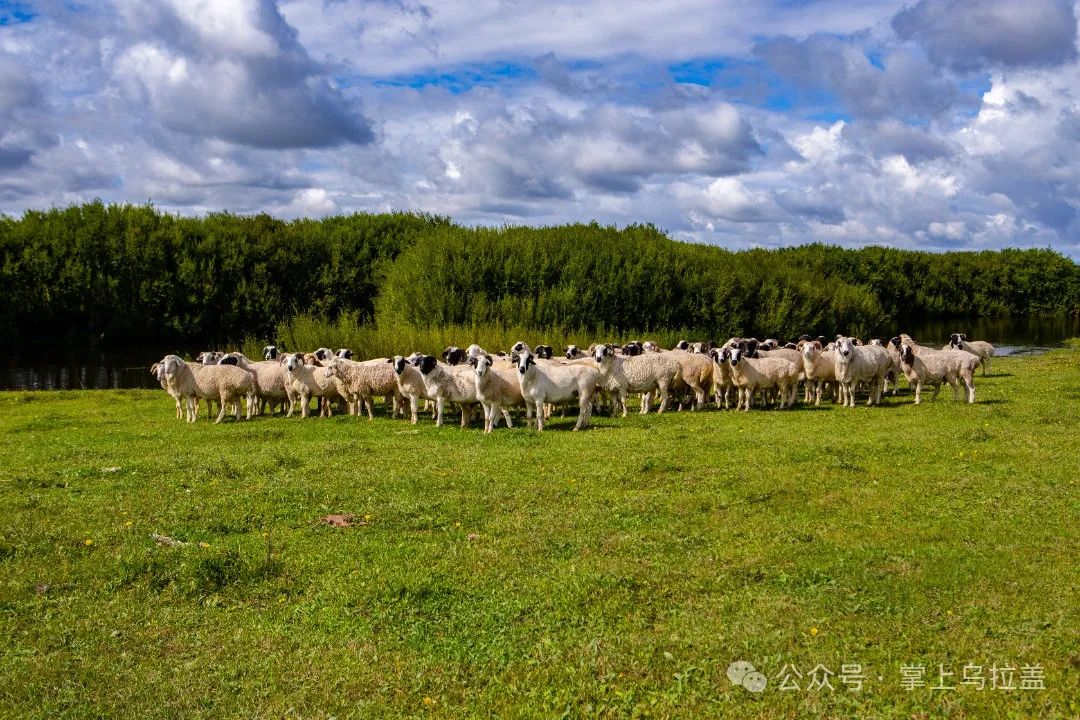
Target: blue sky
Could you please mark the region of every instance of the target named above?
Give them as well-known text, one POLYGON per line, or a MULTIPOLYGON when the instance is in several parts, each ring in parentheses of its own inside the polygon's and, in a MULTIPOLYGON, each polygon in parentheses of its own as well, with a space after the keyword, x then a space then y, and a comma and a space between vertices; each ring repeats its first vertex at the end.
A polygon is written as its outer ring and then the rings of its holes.
POLYGON ((1080 257, 1080 73, 1077 66, 1077 7, 1070 0, 992 0, 696 2, 553 2, 366 0, 114 0, 78 5, 60 0, 0 0, 0 212, 88 201, 146 202, 180 213, 265 211, 289 217, 403 209, 447 214, 464 223, 651 222, 677 237, 732 247, 777 246, 811 242, 941 249, 1047 245, 1080 257))

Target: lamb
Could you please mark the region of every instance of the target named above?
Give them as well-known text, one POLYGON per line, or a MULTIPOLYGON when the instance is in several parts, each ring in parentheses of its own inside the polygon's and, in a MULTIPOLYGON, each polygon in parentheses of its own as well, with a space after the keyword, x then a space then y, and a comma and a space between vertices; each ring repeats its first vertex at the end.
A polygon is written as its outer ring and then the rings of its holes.
POLYGON ((945 349, 950 349, 963 350, 976 355, 981 360, 984 377, 988 374, 990 358, 995 356, 995 349, 993 345, 985 341, 968 341, 967 336, 962 333, 952 333, 950 337, 950 343, 945 349))
POLYGON ((504 417, 508 428, 513 428, 510 415, 506 408, 525 404, 520 385, 516 378, 514 370, 494 367, 491 355, 485 354, 467 361, 474 367, 476 395, 485 411, 484 433, 490 433, 498 424, 500 413, 504 417))
MULTIPOLYGON (((298 399, 301 404, 301 417, 305 418, 310 416, 310 400, 313 396, 324 400, 341 396, 335 378, 327 377, 321 365, 299 352, 284 356, 283 361, 287 375, 286 380, 290 398, 290 406, 286 417, 292 417, 298 399)), ((331 416, 330 404, 320 402, 320 416, 331 416)))
POLYGON ((857 346, 853 338, 843 337, 837 342, 835 363, 834 367, 837 380, 841 385, 842 400, 841 404, 854 408, 856 387, 861 382, 867 382, 870 387, 868 405, 880 404, 884 378, 890 366, 890 361, 887 351, 883 348, 870 345, 857 346))
POLYGON ((423 378, 428 395, 435 398, 436 406, 436 426, 442 426, 444 405, 448 401, 457 404, 461 410, 461 427, 465 429, 471 416, 474 405, 478 402, 473 370, 471 367, 456 367, 439 364, 435 356, 425 355, 420 361, 419 368, 423 378))
POLYGON ((779 392, 779 408, 791 407, 795 401, 801 368, 788 360, 781 358, 750 358, 745 356, 742 348, 728 349, 728 355, 732 379, 739 391, 736 409, 751 410, 753 396, 756 390, 766 390, 777 388, 779 392))
POLYGON ((196 400, 214 398, 220 402, 220 410, 214 423, 221 423, 229 404, 234 404, 236 421, 240 419, 240 398, 247 398, 247 418, 250 419, 254 403, 254 381, 251 373, 238 367, 227 365, 205 365, 197 363, 186 363, 176 355, 169 355, 162 362, 167 383, 172 389, 169 393, 184 397, 188 408, 188 421, 193 422, 197 419, 196 400))
POLYGON ((599 378, 599 369, 585 365, 538 366, 531 352, 526 349, 510 358, 516 363, 521 391, 526 403, 535 406, 538 432, 543 430, 544 410, 544 403, 559 403, 570 399, 576 395, 578 399, 579 411, 578 418, 574 428, 575 431, 588 427, 591 415, 592 399, 596 391, 599 378))
POLYGON ((948 383, 953 387, 954 400, 960 400, 960 382, 964 383, 968 403, 974 403, 975 395, 973 376, 980 363, 979 357, 970 352, 954 349, 916 354, 911 343, 903 343, 900 349, 900 366, 909 382, 915 385, 915 404, 921 404, 921 389, 924 384, 934 386, 934 391, 931 400, 936 398, 943 383, 948 383))
POLYGON ((324 374, 326 378, 336 378, 339 382, 338 390, 349 405, 350 413, 359 415, 366 406, 369 421, 373 419, 373 397, 384 397, 390 399, 388 403, 392 418, 396 416, 400 405, 401 394, 398 387, 398 377, 393 368, 388 366, 394 360, 385 358, 374 359, 362 362, 355 362, 342 357, 333 357, 326 363, 324 374))
MULTIPOLYGON (((804 342, 802 353, 803 373, 805 377, 808 391, 813 390, 814 402, 815 406, 820 406, 823 388, 830 384, 837 388, 837 380, 835 368, 836 352, 823 350, 820 341, 804 342)), ((838 391, 835 397, 839 397, 838 391)))
POLYGON ((659 353, 629 357, 617 355, 611 345, 601 344, 596 346, 593 357, 599 372, 598 387, 614 394, 622 408, 622 416, 626 417, 628 412, 626 399, 629 393, 643 393, 640 414, 646 414, 650 407, 651 393, 658 390, 660 394, 659 414, 667 409, 671 385, 681 377, 682 368, 678 361, 668 353, 659 353))
POLYGON ((260 414, 265 411, 264 405, 269 405, 272 415, 275 404, 280 404, 284 413, 286 404, 290 402, 286 372, 281 362, 273 360, 254 362, 239 352, 225 354, 219 361, 219 364, 233 364, 249 372, 253 375, 257 400, 255 414, 260 414))

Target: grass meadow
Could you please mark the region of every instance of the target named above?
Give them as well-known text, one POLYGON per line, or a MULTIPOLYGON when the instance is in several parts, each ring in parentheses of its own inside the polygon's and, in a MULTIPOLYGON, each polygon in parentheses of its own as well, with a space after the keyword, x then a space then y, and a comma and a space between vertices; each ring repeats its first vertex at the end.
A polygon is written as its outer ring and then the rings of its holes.
POLYGON ((916 408, 905 391, 881 407, 689 412, 595 419, 595 430, 572 434, 573 418, 557 419, 544 431, 471 428, 352 417, 180 423, 164 391, 0 393, 0 717, 400 717, 1063 718, 1080 716, 1080 347, 1035 357, 998 359, 992 377, 977 377, 977 405, 953 404, 949 392, 916 408), (733 684, 725 672, 735 660, 749 661, 768 679, 761 693, 733 684), (318 522, 334 512, 354 514, 359 524, 345 529, 318 522), (184 544, 160 545, 154 532, 184 544))

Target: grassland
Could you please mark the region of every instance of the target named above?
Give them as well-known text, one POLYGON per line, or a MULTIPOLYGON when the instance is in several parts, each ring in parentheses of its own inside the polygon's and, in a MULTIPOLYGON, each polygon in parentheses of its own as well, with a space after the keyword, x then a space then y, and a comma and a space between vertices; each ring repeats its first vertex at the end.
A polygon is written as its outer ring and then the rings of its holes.
POLYGON ((344 417, 188 425, 173 420, 173 402, 161 391, 0 394, 0 715, 7 717, 811 717, 1075 717, 1080 714, 1080 503, 1080 348, 1030 358, 998 360, 993 377, 978 379, 978 405, 953 404, 947 395, 916 408, 904 394, 879 408, 687 413, 599 420, 592 432, 568 433, 572 420, 557 421, 543 435, 522 428, 484 436, 479 430, 344 417), (1005 666, 1042 665, 1045 690, 991 689, 993 664, 1005 666), (835 690, 782 692, 780 670, 793 664, 805 677, 818 663, 830 669, 835 690), (724 670, 737 659, 750 661, 770 679, 760 695, 731 684, 724 670), (943 666, 956 686, 967 663, 981 665, 986 689, 931 690, 943 666), (849 664, 860 664, 867 679, 860 693, 847 690, 837 676, 849 664), (925 688, 903 689, 900 665, 925 665, 925 688), (343 530, 317 522, 327 513, 353 513, 367 523, 343 530), (151 532, 189 543, 175 548, 155 544, 151 532))

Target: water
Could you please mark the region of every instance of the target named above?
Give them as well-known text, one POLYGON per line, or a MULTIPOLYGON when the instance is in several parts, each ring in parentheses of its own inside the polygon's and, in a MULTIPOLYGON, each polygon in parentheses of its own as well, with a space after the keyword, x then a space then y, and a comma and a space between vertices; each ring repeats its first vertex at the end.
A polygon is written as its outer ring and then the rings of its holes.
MULTIPOLYGON (((0 370, 0 390, 159 388, 159 384, 149 371, 150 366, 165 355, 173 353, 192 358, 199 349, 149 347, 114 349, 82 347, 38 347, 6 351, 0 370)), ((1029 354, 1060 346, 1065 339, 1080 336, 1080 316, 1045 318, 986 318, 951 320, 933 320, 901 323, 894 332, 907 332, 924 345, 944 345, 952 332, 965 332, 970 339, 987 340, 994 344, 998 355, 1029 354)))

